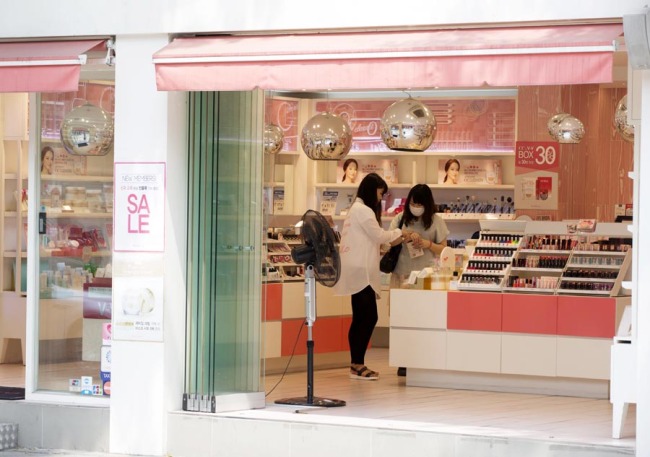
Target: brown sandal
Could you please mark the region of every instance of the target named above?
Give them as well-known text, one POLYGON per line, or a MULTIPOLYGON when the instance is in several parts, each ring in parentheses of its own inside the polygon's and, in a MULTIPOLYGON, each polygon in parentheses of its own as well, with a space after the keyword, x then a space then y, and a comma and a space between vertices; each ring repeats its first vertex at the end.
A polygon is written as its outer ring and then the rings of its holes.
POLYGON ((351 366, 349 375, 350 379, 365 380, 378 380, 379 376, 379 373, 371 370, 364 366, 357 369, 351 366))

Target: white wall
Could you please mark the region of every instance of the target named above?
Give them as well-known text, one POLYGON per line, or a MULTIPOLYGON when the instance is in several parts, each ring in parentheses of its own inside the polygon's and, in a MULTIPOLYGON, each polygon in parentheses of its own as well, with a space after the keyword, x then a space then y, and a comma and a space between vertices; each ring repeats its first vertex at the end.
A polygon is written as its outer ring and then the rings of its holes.
POLYGON ((118 36, 116 43, 121 62, 116 67, 115 141, 115 162, 166 162, 165 254, 128 253, 114 252, 113 259, 114 285, 116 290, 121 278, 136 276, 164 277, 164 317, 162 342, 113 341, 112 355, 110 452, 149 455, 162 455, 166 452, 167 412, 181 409, 184 367, 185 277, 187 174, 185 94, 160 92, 156 90, 154 73, 150 63, 150 54, 167 43, 167 34, 140 36, 118 36), (167 125, 180 127, 167 129, 167 125))
MULTIPOLYGON (((461 2, 446 2, 426 0, 411 0, 405 4, 384 0, 331 0, 324 3, 300 0, 277 0, 271 1, 249 0, 137 0, 133 1, 99 0, 69 0, 63 1, 41 0, 11 1, 11 12, 1 11, 0 16, 0 38, 117 35, 121 34, 184 33, 230 31, 320 29, 337 28, 372 28, 396 26, 417 26, 443 24, 473 24, 503 22, 553 21, 579 19, 595 19, 620 18, 625 14, 640 13, 647 0, 575 0, 571 1, 561 0, 465 0, 461 2)), ((5 8, 9 0, 3 0, 5 8)))

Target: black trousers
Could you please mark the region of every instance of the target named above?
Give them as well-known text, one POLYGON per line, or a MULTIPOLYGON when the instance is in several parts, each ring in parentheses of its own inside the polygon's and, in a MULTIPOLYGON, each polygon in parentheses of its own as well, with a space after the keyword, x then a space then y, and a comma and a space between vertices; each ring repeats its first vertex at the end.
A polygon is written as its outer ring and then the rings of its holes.
POLYGON ((349 331, 348 336, 352 364, 365 364, 365 355, 369 342, 378 319, 377 305, 375 292, 370 285, 360 292, 351 295, 352 313, 352 320, 349 331))

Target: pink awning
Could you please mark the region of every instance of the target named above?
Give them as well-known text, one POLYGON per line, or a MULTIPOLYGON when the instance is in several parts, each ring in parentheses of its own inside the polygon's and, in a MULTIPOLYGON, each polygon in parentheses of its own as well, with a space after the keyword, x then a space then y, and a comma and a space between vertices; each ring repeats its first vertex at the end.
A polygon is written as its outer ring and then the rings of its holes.
POLYGON ((76 41, 27 42, 16 42, 0 43, 0 92, 70 92, 78 90, 80 66, 84 61, 83 54, 92 49, 103 44, 105 40, 78 40, 76 41))
POLYGON ((611 82, 615 40, 624 32, 621 24, 563 26, 351 33, 277 35, 267 36, 223 36, 178 38, 154 54, 158 90, 249 90, 256 88, 271 90, 375 89, 495 86, 550 85, 611 82))

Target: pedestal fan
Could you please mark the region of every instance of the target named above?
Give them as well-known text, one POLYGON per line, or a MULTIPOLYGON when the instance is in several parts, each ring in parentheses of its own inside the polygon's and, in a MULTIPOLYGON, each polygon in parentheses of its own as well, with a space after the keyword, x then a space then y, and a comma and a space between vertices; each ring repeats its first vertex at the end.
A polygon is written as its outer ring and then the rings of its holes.
POLYGON ((278 404, 331 407, 346 406, 346 401, 313 396, 313 377, 314 371, 313 364, 314 342, 312 336, 312 331, 316 318, 316 281, 327 287, 332 287, 338 282, 340 274, 340 260, 337 245, 336 235, 324 217, 316 211, 308 210, 302 217, 301 237, 304 243, 293 248, 291 254, 295 263, 305 264, 305 308, 307 331, 307 396, 282 399, 274 401, 278 404))

